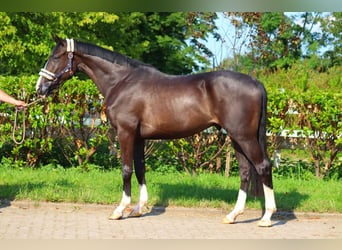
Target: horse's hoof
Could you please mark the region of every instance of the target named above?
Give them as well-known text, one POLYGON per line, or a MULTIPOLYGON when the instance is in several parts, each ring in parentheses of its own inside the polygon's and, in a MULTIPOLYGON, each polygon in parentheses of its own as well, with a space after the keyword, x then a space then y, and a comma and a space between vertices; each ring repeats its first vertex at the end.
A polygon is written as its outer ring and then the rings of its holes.
POLYGON ((271 227, 272 225, 271 221, 269 220, 261 220, 258 222, 258 226, 261 227, 271 227))
POLYGON ((226 217, 223 218, 222 223, 225 224, 234 224, 235 222, 236 221, 232 220, 226 216, 226 217))
POLYGON ((113 212, 111 216, 110 215, 108 219, 111 220, 120 220, 122 218, 122 214, 113 212))
POLYGON ((141 217, 142 216, 142 212, 137 211, 133 210, 132 210, 129 215, 128 217, 141 217))

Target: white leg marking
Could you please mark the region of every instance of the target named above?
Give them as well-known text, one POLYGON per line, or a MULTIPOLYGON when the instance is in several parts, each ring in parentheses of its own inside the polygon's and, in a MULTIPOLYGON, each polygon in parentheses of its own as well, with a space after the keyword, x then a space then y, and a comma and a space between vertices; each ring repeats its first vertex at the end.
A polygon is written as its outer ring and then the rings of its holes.
POLYGON ((144 213, 142 213, 142 209, 147 203, 148 199, 148 195, 147 188, 145 184, 143 184, 139 186, 140 192, 140 196, 138 204, 136 205, 130 215, 131 216, 139 217, 140 216, 144 213))
POLYGON ((126 195, 125 192, 123 192, 122 199, 119 206, 117 207, 109 218, 113 220, 122 218, 123 214, 124 211, 131 202, 131 197, 126 195))
POLYGON ((274 195, 274 190, 270 188, 265 185, 263 185, 264 192, 265 196, 265 213, 260 221, 259 220, 258 226, 264 227, 268 227, 272 226, 271 219, 272 214, 275 212, 276 212, 276 207, 274 195))
POLYGON ((232 212, 231 212, 223 219, 223 223, 228 224, 233 224, 235 221, 238 215, 243 213, 245 206, 247 195, 248 194, 244 191, 240 189, 238 194, 238 198, 235 206, 232 212))

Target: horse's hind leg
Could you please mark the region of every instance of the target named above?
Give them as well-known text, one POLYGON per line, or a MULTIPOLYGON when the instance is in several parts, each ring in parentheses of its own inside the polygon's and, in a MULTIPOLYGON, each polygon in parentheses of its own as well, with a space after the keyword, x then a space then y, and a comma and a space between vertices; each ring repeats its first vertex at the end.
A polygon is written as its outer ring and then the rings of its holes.
POLYGON ((258 225, 262 227, 267 227, 271 226, 271 218, 272 214, 276 211, 276 207, 272 182, 272 172, 271 165, 268 159, 264 155, 260 146, 257 140, 253 139, 247 140, 239 140, 239 145, 242 150, 244 154, 254 166, 258 174, 261 178, 261 181, 263 185, 263 189, 265 198, 265 212, 262 218, 259 222, 258 225))
POLYGON ((237 216, 243 213, 244 211, 246 201, 249 182, 249 174, 250 164, 246 158, 241 152, 241 150, 237 144, 233 141, 233 144, 238 162, 239 163, 240 181, 240 187, 238 195, 237 201, 233 210, 223 219, 223 223, 228 224, 233 224, 236 220, 237 216))
POLYGON ((146 204, 147 206, 148 196, 145 177, 145 171, 144 148, 144 140, 140 138, 138 138, 135 143, 134 150, 134 160, 135 174, 137 178, 139 185, 140 192, 139 201, 130 214, 130 216, 133 216, 138 217, 142 215, 142 209, 146 204))
POLYGON ((276 212, 276 206, 273 187, 272 180, 272 168, 267 158, 267 163, 269 167, 269 170, 265 173, 261 174, 261 179, 263 184, 263 188, 265 199, 265 212, 262 218, 258 223, 258 226, 263 227, 268 227, 272 226, 271 221, 272 214, 276 212))

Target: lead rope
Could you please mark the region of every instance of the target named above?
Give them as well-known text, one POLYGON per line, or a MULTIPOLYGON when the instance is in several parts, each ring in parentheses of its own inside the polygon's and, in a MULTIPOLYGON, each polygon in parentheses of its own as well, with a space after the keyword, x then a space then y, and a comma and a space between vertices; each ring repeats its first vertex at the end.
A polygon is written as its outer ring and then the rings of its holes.
POLYGON ((40 98, 28 104, 27 105, 26 107, 22 108, 20 108, 16 107, 15 119, 14 122, 12 136, 13 141, 18 145, 22 144, 23 143, 25 139, 26 127, 25 123, 26 121, 26 116, 25 109, 34 104, 42 100, 44 98, 40 98), (22 111, 23 113, 23 119, 22 130, 21 139, 19 140, 16 139, 15 133, 17 129, 18 125, 18 113, 22 111))

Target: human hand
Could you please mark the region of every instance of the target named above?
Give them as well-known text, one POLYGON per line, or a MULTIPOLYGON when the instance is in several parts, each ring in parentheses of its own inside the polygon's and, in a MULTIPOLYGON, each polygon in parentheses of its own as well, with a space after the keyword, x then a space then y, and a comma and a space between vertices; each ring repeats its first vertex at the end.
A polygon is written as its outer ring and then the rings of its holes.
POLYGON ((23 101, 19 100, 16 100, 16 102, 14 104, 18 110, 22 110, 26 108, 27 107, 27 103, 23 101))

